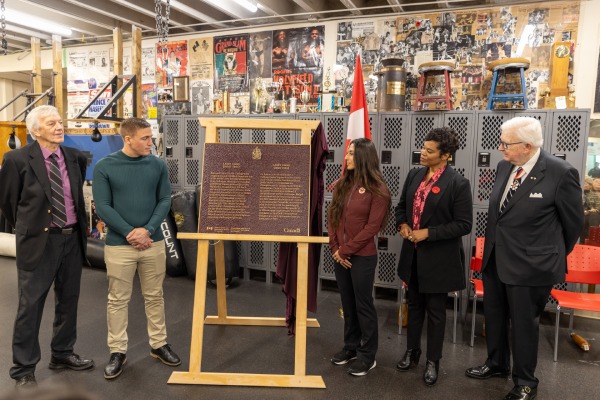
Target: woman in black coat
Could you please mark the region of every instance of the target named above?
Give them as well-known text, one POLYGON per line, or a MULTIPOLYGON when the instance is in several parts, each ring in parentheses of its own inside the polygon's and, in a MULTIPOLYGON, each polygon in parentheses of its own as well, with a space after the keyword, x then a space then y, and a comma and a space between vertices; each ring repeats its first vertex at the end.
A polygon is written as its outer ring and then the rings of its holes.
POLYGON ((400 201, 395 210, 396 224, 403 240, 398 269, 399 276, 408 286, 408 310, 407 349, 403 358, 397 365, 397 370, 406 371, 417 365, 421 354, 421 334, 426 312, 428 317, 427 332, 427 361, 423 379, 428 386, 434 385, 437 379, 442 352, 446 319, 446 300, 449 292, 461 290, 466 287, 464 250, 462 244, 462 236, 469 234, 472 226, 472 201, 469 181, 448 165, 448 159, 459 149, 455 130, 445 127, 433 129, 426 135, 421 153, 420 162, 423 167, 411 170, 405 181, 400 201))

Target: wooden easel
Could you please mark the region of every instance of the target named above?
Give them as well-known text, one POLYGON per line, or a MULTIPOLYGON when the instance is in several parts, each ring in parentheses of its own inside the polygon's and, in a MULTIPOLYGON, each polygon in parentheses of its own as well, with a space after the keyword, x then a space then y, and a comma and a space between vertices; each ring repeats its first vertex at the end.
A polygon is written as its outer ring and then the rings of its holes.
MULTIPOLYGON (((178 233, 178 239, 198 240, 198 248, 189 371, 172 373, 168 383, 179 384, 285 387, 325 388, 325 384, 321 376, 306 376, 306 327, 319 327, 317 319, 307 319, 308 249, 308 243, 328 243, 327 237, 229 234, 197 233, 178 233), (267 326, 285 326, 285 318, 250 317, 228 316, 226 300, 224 249, 223 240, 287 242, 298 242, 297 296, 295 342, 295 366, 293 375, 203 372, 201 368, 204 324, 226 325, 267 326), (215 249, 218 315, 204 318, 205 312, 209 240, 218 240, 215 249)), ((200 118, 200 124, 206 128, 205 143, 218 143, 218 128, 267 129, 301 130, 301 144, 310 145, 311 131, 317 128, 319 121, 236 119, 222 119, 200 118)))

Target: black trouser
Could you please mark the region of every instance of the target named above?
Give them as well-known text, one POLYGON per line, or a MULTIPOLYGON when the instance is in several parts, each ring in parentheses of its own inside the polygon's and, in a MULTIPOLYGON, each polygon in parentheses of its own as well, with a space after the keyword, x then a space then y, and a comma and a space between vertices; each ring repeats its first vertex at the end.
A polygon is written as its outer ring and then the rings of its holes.
POLYGON ((417 269, 417 258, 415 253, 412 264, 410 280, 408 284, 408 314, 407 337, 407 349, 421 349, 421 338, 422 330, 426 312, 427 314, 427 360, 434 361, 439 361, 442 357, 443 343, 444 339, 446 320, 446 305, 447 293, 420 293, 417 269))
POLYGON ((353 256, 350 260, 353 266, 349 269, 342 267, 339 263, 335 263, 335 273, 341 297, 344 316, 344 349, 352 352, 356 351, 358 359, 370 364, 374 361, 378 346, 378 326, 377 315, 373 300, 373 288, 377 256, 353 256))
POLYGON ((483 301, 486 324, 486 339, 488 354, 486 365, 493 368, 510 369, 510 349, 508 335, 510 321, 512 328, 511 336, 513 361, 512 377, 515 385, 536 387, 539 381, 535 376, 537 361, 539 334, 539 318, 546 305, 552 286, 519 286, 504 284, 498 276, 494 252, 491 256, 488 264, 483 272, 483 281, 485 292, 483 301))
POLYGON ((49 234, 43 257, 33 270, 18 269, 18 281, 19 303, 14 327, 13 340, 13 366, 10 371, 11 378, 18 379, 35 371, 36 365, 40 360, 41 356, 39 341, 39 333, 45 301, 50 288, 54 282, 55 300, 55 313, 51 346, 52 356, 62 358, 72 353, 76 339, 77 311, 83 258, 81 253, 80 234, 76 232, 70 235, 49 234))

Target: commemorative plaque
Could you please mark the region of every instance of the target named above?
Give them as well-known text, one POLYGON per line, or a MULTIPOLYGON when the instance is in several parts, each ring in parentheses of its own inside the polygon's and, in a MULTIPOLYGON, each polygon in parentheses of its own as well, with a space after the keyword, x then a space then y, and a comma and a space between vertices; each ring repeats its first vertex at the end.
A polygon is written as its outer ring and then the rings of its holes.
POLYGON ((223 143, 205 143, 203 175, 199 216, 199 233, 308 236, 309 232, 310 145, 241 144, 223 143))

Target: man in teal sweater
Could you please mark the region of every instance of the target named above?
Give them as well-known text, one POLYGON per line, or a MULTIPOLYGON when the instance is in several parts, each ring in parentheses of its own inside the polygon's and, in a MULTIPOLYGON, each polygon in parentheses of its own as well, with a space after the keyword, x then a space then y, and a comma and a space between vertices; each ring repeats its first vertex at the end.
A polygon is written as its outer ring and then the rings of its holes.
POLYGON ((107 225, 108 231, 106 238, 105 257, 109 286, 107 313, 110 359, 103 374, 106 379, 113 379, 121 374, 126 360, 127 344, 128 304, 131 297, 133 279, 137 270, 140 278, 142 293, 144 297, 151 356, 170 366, 177 366, 182 362, 167 343, 163 291, 163 284, 166 268, 166 257, 162 231, 159 227, 169 211, 171 190, 166 166, 163 161, 151 154, 152 132, 149 122, 138 118, 129 118, 121 124, 120 133, 123 139, 123 149, 100 160, 95 167, 93 177, 93 194, 97 212, 107 225))

